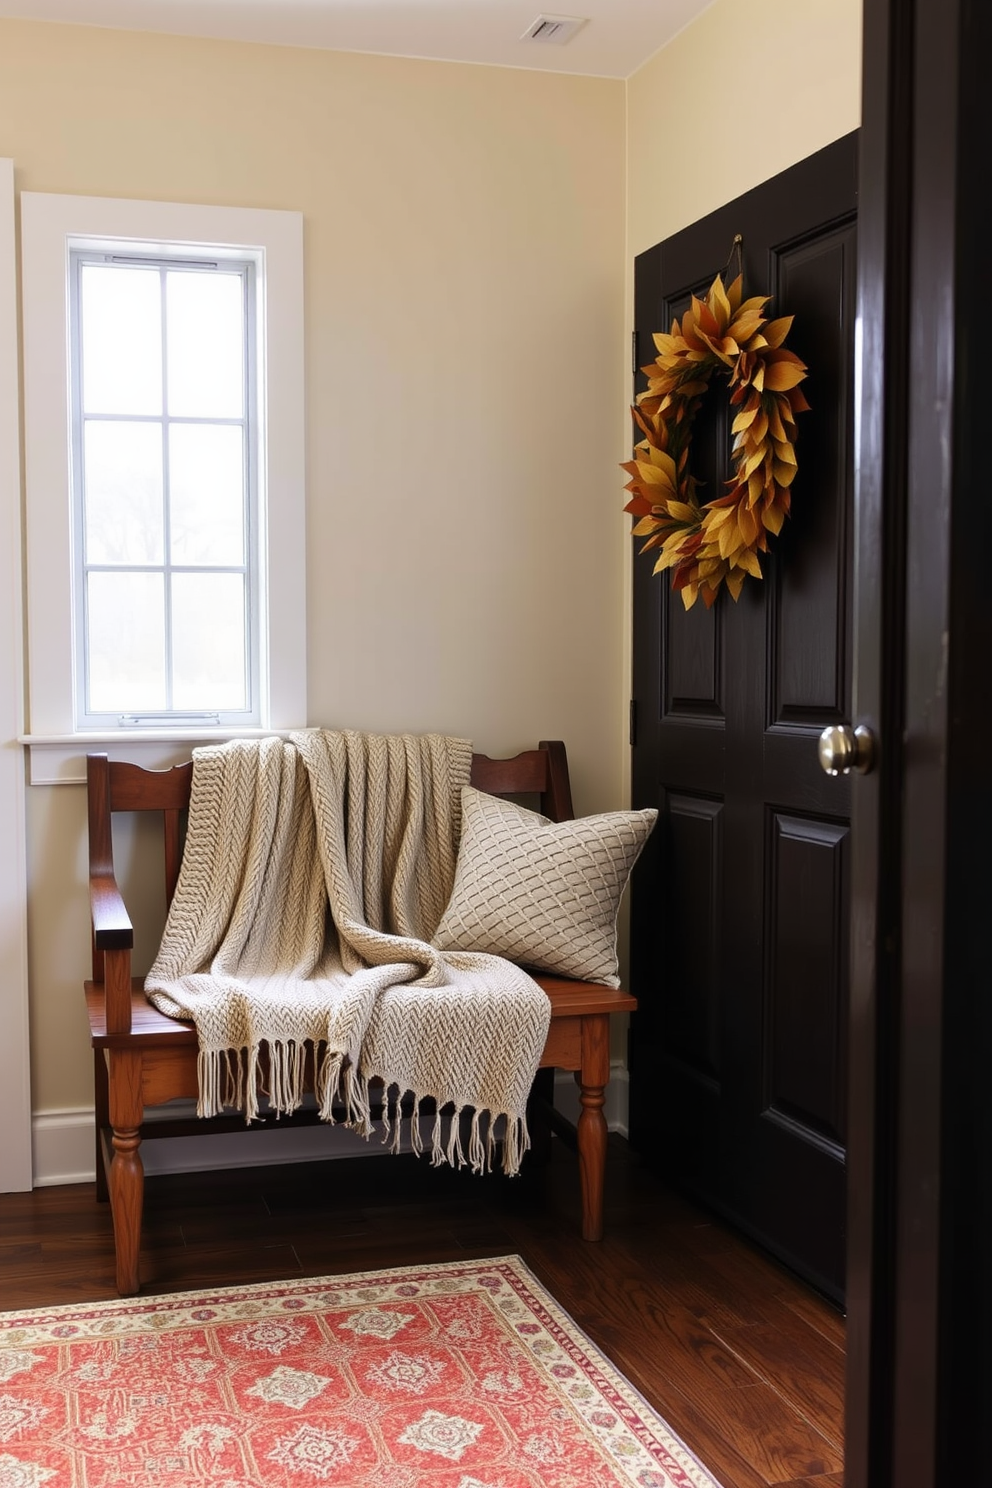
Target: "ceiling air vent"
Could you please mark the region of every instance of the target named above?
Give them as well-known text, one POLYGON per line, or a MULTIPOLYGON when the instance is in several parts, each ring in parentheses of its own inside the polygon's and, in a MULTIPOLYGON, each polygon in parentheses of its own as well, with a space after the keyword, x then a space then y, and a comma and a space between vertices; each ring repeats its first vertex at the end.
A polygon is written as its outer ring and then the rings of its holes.
POLYGON ((520 39, 527 42, 536 42, 563 45, 586 23, 584 18, 546 15, 539 15, 523 34, 520 39))

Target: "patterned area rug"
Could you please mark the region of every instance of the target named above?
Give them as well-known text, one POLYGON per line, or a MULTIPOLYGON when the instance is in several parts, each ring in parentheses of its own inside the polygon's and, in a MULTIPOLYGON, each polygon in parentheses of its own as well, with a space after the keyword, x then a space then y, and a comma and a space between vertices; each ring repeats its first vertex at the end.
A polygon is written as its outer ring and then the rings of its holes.
POLYGON ((719 1488, 695 1457, 561 1309, 517 1256, 0 1314, 0 1488, 108 1488, 112 1485, 235 1488, 612 1488, 719 1488))

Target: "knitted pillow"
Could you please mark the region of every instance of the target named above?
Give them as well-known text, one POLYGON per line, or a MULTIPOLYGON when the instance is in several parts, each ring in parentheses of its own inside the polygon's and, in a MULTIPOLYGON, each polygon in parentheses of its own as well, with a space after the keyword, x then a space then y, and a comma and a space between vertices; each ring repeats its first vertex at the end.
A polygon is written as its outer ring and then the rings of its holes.
POLYGON ((653 809, 618 811, 556 823, 536 813, 469 787, 462 787, 462 831, 452 894, 432 942, 440 950, 488 952, 534 969, 618 987, 616 940, 618 907, 632 868, 659 814, 653 809))

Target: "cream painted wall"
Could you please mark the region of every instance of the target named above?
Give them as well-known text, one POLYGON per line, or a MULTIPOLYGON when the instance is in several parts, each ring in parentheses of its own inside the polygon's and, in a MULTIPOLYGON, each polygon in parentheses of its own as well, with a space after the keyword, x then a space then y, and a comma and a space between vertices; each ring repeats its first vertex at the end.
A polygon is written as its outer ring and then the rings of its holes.
POLYGON ((859 126, 861 81, 861 0, 716 0, 700 17, 628 80, 628 259, 859 126))
MULTIPOLYGON (((299 209, 305 217, 308 401, 308 620, 310 723, 388 730, 438 730, 466 734, 489 752, 508 753, 548 736, 568 741, 579 811, 620 805, 625 688, 622 673, 624 523, 618 499, 617 463, 623 458, 624 84, 538 73, 0 21, 0 152, 15 159, 17 189, 299 209)), ((33 1097, 36 1112, 82 1106, 91 1100, 90 1061, 78 986, 88 960, 81 788, 28 788, 33 1097)))

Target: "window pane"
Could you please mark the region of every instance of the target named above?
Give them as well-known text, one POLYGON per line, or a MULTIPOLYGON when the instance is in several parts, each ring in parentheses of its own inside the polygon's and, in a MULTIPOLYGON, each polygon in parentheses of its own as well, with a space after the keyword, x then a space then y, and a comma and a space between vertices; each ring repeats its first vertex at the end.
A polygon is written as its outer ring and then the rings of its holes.
POLYGON ((84 428, 84 471, 86 559, 92 564, 161 564, 164 552, 162 496, 162 429, 159 423, 86 421, 84 428))
POLYGON ((97 572, 88 575, 89 698, 88 712, 131 712, 143 709, 160 710, 166 706, 163 578, 161 574, 97 572))
POLYGON ((241 419, 244 409, 244 336, 243 285, 242 276, 215 271, 167 273, 168 402, 171 416, 241 419))
POLYGON ((157 269, 126 268, 109 265, 83 265, 81 272, 82 398, 85 413, 160 414, 162 409, 160 275, 157 269))
POLYGON ((244 472, 242 427, 238 425, 174 424, 170 426, 170 507, 172 563, 181 564, 241 565, 244 561, 244 472))
POLYGON ((179 709, 243 710, 247 705, 245 678, 245 610, 243 577, 236 574, 175 574, 172 581, 173 671, 174 706, 179 709))

